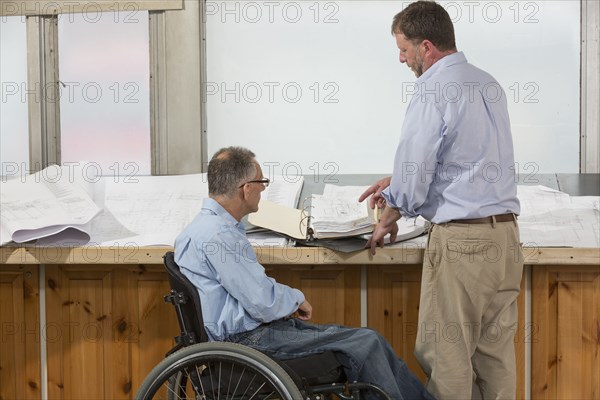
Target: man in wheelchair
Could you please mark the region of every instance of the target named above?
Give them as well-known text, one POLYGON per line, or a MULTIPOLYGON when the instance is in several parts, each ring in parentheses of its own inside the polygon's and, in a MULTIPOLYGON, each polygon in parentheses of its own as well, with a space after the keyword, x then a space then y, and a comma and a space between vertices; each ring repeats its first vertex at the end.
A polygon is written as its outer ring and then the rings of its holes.
POLYGON ((352 328, 334 325, 318 325, 309 323, 313 309, 301 291, 279 283, 266 275, 246 237, 242 217, 257 211, 261 193, 269 183, 251 151, 236 146, 218 150, 208 165, 209 198, 204 201, 201 211, 175 240, 175 260, 182 272, 198 289, 205 329, 210 341, 235 342, 254 348, 276 360, 293 359, 332 350, 350 381, 366 382, 380 387, 393 399, 433 399, 419 380, 395 354, 388 342, 375 331, 367 328, 352 328))

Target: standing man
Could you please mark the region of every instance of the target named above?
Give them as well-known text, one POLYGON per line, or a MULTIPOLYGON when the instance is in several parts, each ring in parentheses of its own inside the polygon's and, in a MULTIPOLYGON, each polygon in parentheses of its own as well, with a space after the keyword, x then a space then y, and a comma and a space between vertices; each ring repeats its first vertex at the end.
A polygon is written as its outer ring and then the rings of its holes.
POLYGON ((408 106, 395 158, 392 176, 376 182, 359 198, 360 202, 373 193, 370 206, 385 204, 385 209, 368 245, 374 255, 377 245, 383 246, 384 236, 389 233, 393 242, 398 230, 396 222, 402 215, 409 217, 422 216, 433 223, 424 257, 418 327, 415 355, 429 378, 426 387, 438 399, 471 399, 474 381, 485 399, 514 399, 516 388, 514 334, 517 327, 517 297, 519 292, 523 263, 516 217, 521 210, 516 194, 513 147, 505 93, 492 76, 468 63, 464 54, 456 49, 453 24, 445 9, 433 1, 416 1, 394 17, 392 28, 400 54, 400 62, 405 63, 417 76, 415 92, 408 106))
POLYGON ((396 355, 387 341, 375 331, 367 328, 351 328, 335 325, 317 325, 308 323, 313 309, 301 291, 279 283, 265 274, 264 267, 260 264, 245 234, 242 217, 258 210, 261 193, 269 183, 251 151, 236 146, 218 150, 208 165, 209 198, 204 201, 201 212, 175 240, 175 260, 184 274, 197 287, 201 301, 205 329, 210 340, 236 342, 252 347, 276 359, 290 359, 331 350, 344 367, 348 379, 372 383, 382 388, 395 400, 432 399, 418 379, 396 355), (288 318, 296 312, 298 318, 288 318))

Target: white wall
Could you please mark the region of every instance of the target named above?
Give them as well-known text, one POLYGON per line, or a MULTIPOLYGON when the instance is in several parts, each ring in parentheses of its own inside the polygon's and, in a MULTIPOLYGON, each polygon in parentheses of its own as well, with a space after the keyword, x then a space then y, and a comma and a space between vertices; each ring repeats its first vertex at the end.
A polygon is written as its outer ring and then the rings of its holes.
MULTIPOLYGON (((326 174, 331 173, 384 173, 390 171, 414 75, 406 66, 398 62, 398 51, 390 31, 392 17, 410 2, 353 0, 349 1, 207 1, 207 89, 208 155, 223 146, 240 145, 253 149, 261 161, 271 163, 274 173, 326 174)), ((580 2, 576 0, 552 1, 462 1, 440 2, 448 11, 455 24, 458 49, 465 52, 468 60, 496 77, 507 93, 519 170, 526 173, 578 172, 579 154, 579 134, 580 2)))

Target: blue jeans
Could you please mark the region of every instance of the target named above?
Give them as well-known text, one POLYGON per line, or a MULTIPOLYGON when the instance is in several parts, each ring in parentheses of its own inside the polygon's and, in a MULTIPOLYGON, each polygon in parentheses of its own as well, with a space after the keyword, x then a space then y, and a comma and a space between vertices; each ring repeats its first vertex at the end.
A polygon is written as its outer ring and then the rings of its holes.
POLYGON ((387 392, 393 400, 433 399, 416 376, 409 370, 403 360, 399 359, 385 338, 372 329, 364 328, 352 328, 335 325, 320 325, 312 324, 296 319, 283 319, 259 326, 253 330, 234 335, 226 340, 246 345, 256 349, 275 359, 288 359, 321 353, 328 350, 334 351, 338 360, 343 366, 349 380, 375 384, 387 392))

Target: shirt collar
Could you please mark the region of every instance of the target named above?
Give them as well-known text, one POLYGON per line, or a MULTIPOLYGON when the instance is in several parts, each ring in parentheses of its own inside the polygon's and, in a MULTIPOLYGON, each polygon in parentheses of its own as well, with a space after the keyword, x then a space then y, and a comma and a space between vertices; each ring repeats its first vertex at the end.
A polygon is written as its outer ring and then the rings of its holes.
POLYGON ((228 211, 221 206, 218 202, 211 198, 205 198, 202 205, 202 210, 207 210, 224 219, 228 222, 232 224, 237 228, 243 231, 245 231, 244 225, 241 221, 237 221, 228 211))
POLYGON ((425 81, 435 74, 438 70, 446 68, 450 66, 467 62, 466 58, 463 52, 457 52, 448 55, 439 60, 435 63, 417 79, 416 83, 418 84, 425 81))

